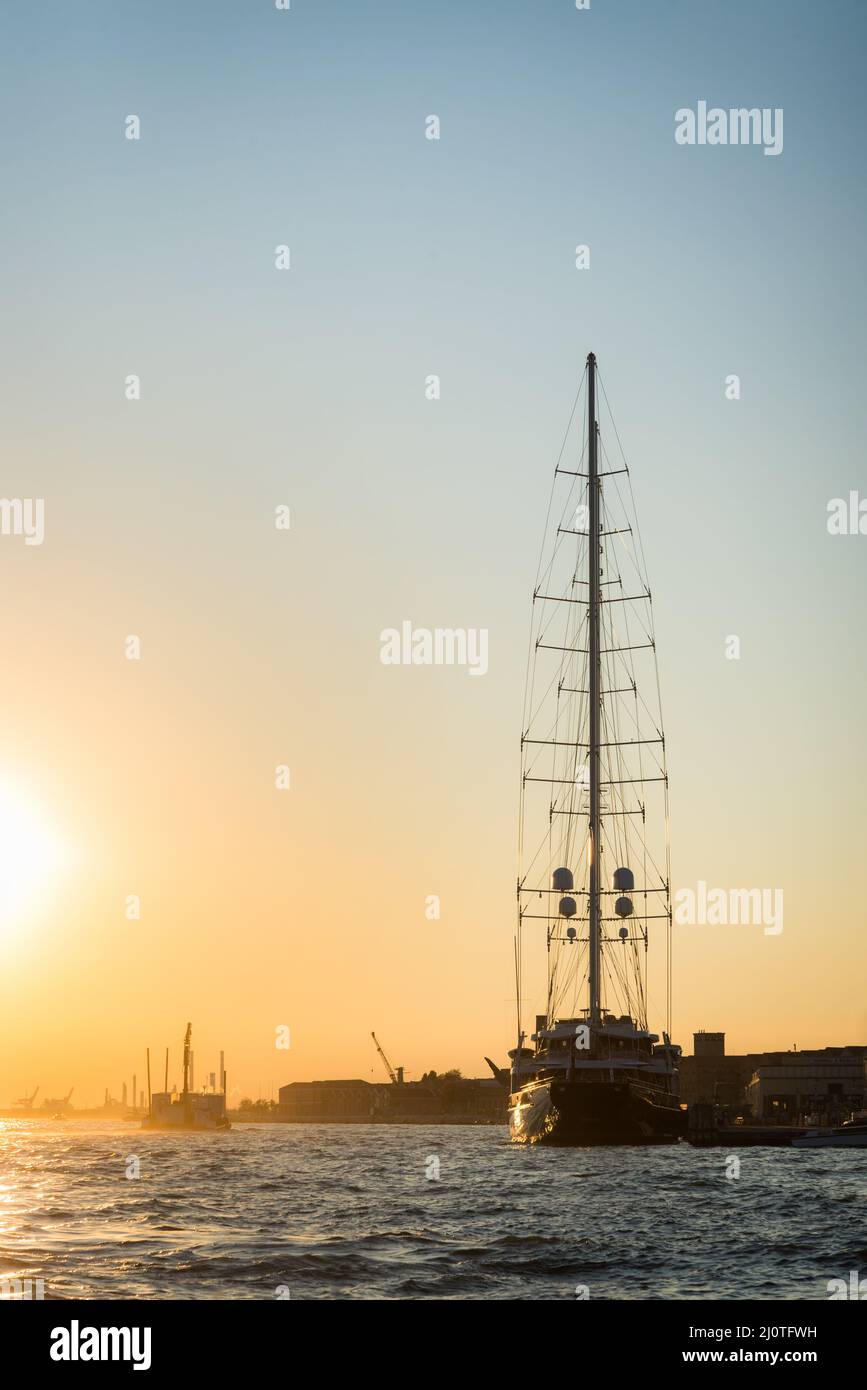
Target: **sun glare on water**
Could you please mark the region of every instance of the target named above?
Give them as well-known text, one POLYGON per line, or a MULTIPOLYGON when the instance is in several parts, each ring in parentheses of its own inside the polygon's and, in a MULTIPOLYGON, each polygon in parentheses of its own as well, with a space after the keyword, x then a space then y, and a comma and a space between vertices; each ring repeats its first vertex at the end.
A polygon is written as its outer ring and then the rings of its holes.
POLYGON ((0 780, 0 932, 4 931, 24 914, 39 907, 46 901, 61 869, 67 861, 66 847, 40 806, 19 788, 0 780))

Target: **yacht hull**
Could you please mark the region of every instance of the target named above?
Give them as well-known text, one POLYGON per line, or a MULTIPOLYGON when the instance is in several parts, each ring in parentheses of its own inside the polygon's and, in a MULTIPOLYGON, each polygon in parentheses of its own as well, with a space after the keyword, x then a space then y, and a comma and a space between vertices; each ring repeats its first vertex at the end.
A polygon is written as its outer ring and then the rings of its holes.
POLYGON ((676 1143, 686 1132, 686 1114, 675 1097, 660 1090, 655 1096, 652 1088, 627 1082, 548 1080, 529 1083, 510 1097, 509 1108, 510 1137, 517 1142, 573 1146, 630 1144, 635 1145, 676 1143))

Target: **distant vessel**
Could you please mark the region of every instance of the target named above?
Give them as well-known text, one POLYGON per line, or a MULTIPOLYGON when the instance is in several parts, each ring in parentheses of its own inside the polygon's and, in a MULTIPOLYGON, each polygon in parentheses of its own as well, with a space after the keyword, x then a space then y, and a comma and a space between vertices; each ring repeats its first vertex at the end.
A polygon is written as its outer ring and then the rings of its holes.
POLYGON ((51 1118, 55 1119, 59 1118, 63 1118, 72 1111, 72 1107, 70 1103, 70 1099, 74 1089, 74 1087, 69 1090, 65 1097, 59 1098, 44 1098, 42 1105, 43 1113, 51 1112, 51 1118))
MULTIPOLYGON (((166 1091, 149 1095, 149 1111, 142 1123, 142 1128, 148 1129, 185 1130, 228 1130, 231 1126, 226 1113, 226 1095, 225 1072, 222 1073, 222 1092, 195 1092, 190 1089, 191 1026, 188 1022, 184 1040, 183 1067, 183 1088, 182 1092, 166 1091)), ((150 1060, 148 1052, 148 1079, 150 1075, 150 1060)))
POLYGON ((510 1136, 517 1141, 580 1145, 675 1142, 686 1130, 686 1109, 678 1099, 678 1047, 647 1028, 648 948, 651 924, 666 924, 665 970, 652 983, 666 998, 666 1017, 670 1018, 670 881, 668 851, 668 789, 650 598, 627 469, 609 462, 598 428, 596 356, 591 352, 572 415, 586 391, 584 442, 576 468, 556 467, 546 537, 533 596, 533 622, 523 721, 516 964, 519 1039, 511 1057, 509 1110, 510 1136), (522 1026, 522 931, 528 922, 546 924, 547 1000, 527 1047, 522 1026))
POLYGON ((858 1117, 845 1122, 839 1127, 828 1129, 812 1129, 802 1136, 792 1141, 792 1147, 800 1149, 825 1148, 867 1148, 867 1120, 858 1117))

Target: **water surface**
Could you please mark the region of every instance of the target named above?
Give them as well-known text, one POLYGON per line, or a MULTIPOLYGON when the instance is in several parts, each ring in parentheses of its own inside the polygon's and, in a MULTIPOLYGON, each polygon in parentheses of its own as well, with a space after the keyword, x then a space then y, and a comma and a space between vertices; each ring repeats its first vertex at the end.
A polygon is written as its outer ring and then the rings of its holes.
POLYGON ((726 1178, 727 1152, 689 1148, 526 1149, 510 1145, 501 1127, 239 1125, 227 1134, 152 1134, 126 1123, 0 1120, 0 1278, 44 1279, 46 1298, 247 1299, 574 1299, 580 1285, 595 1299, 828 1299, 827 1280, 867 1272, 867 1151, 740 1150, 740 1177, 726 1178))

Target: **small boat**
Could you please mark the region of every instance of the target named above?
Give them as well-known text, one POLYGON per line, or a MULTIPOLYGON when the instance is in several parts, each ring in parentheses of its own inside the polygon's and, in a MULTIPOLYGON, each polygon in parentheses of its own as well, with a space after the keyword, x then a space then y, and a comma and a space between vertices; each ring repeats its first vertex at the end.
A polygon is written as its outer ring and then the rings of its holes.
MULTIPOLYGON (((523 721, 517 929, 515 951, 519 1035, 511 1056, 509 1118, 511 1138, 517 1142, 570 1145, 676 1143, 686 1132, 687 1111, 678 1094, 679 1047, 670 1041, 671 919, 668 837, 668 779, 659 700, 651 601, 625 459, 610 459, 599 431, 596 357, 591 352, 572 415, 586 390, 582 448, 573 465, 556 465, 547 530, 533 596, 533 619, 523 721), (529 1040, 522 1026, 522 936, 537 926, 546 948, 547 986, 535 969, 530 994, 546 993, 546 1011, 538 1013, 529 1040), (647 1000, 666 1000, 665 1031, 649 1030, 647 1000), (657 926, 664 928, 665 946, 648 965, 650 940, 657 926)), ((615 427, 609 442, 620 449, 615 427)))
POLYGON ((840 1127, 808 1130, 806 1134, 792 1141, 791 1147, 801 1149, 824 1148, 867 1148, 867 1121, 860 1119, 844 1122, 840 1127))

